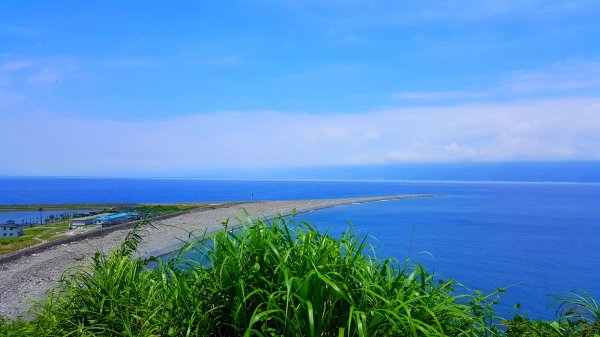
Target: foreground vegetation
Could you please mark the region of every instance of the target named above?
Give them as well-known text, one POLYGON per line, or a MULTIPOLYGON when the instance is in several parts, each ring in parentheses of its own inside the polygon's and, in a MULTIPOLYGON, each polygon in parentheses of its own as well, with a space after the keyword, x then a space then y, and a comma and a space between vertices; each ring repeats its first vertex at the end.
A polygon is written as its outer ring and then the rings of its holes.
POLYGON ((167 261, 143 260, 134 256, 141 238, 139 232, 147 220, 136 226, 119 249, 108 255, 97 254, 88 268, 72 270, 65 275, 60 285, 45 302, 38 305, 36 318, 31 321, 0 322, 0 336, 323 336, 568 336, 595 337, 600 335, 600 308, 591 298, 575 294, 564 297, 565 315, 552 322, 532 321, 520 316, 508 321, 500 321, 493 308, 497 294, 469 293, 453 281, 437 281, 421 267, 409 267, 392 260, 379 260, 366 253, 365 237, 348 232, 336 239, 306 223, 292 224, 282 217, 269 223, 260 220, 248 222, 238 230, 233 231, 225 224, 225 231, 218 233, 210 240, 191 236, 190 241, 177 256, 167 261), (148 263, 158 263, 154 268, 148 268, 148 263))

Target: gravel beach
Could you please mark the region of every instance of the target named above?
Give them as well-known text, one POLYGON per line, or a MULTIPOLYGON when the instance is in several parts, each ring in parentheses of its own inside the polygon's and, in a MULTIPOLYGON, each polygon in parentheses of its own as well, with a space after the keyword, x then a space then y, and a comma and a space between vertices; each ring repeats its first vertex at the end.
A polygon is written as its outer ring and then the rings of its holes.
MULTIPOLYGON (((98 251, 109 252, 122 242, 129 229, 116 229, 98 237, 88 238, 56 246, 40 251, 25 255, 17 259, 0 262, 0 316, 30 318, 31 302, 42 299, 46 291, 56 286, 59 279, 66 269, 84 264, 98 251)), ((295 209, 299 213, 324 208, 351 204, 385 200, 424 197, 429 195, 401 195, 395 196, 318 200, 275 201, 235 204, 212 209, 198 209, 167 219, 160 221, 160 225, 155 228, 150 228, 144 232, 144 242, 138 251, 142 257, 163 255, 178 248, 191 232, 196 231, 201 234, 204 230, 215 231, 222 228, 221 222, 232 217, 245 217, 242 209, 246 209, 253 217, 272 218, 279 214, 288 215, 295 209)))

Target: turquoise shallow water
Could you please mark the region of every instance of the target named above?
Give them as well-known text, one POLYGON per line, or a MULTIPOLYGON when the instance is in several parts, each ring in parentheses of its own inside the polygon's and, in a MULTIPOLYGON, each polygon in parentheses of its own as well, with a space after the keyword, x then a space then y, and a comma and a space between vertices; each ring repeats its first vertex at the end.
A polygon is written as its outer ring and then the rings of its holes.
POLYGON ((253 196, 255 200, 333 198, 418 193, 437 194, 434 198, 389 201, 345 206, 302 214, 297 218, 316 223, 319 227, 337 233, 348 228, 348 222, 353 222, 355 231, 368 233, 380 257, 393 257, 403 261, 408 257, 423 264, 441 278, 451 277, 472 288, 491 291, 498 287, 509 288, 503 296, 499 311, 506 316, 513 313, 513 305, 519 301, 524 312, 535 318, 550 318, 555 314, 550 295, 557 292, 583 288, 600 299, 600 184, 483 183, 388 182, 316 181, 236 181, 168 179, 100 179, 0 178, 0 203, 186 202, 191 201, 249 200, 253 196))

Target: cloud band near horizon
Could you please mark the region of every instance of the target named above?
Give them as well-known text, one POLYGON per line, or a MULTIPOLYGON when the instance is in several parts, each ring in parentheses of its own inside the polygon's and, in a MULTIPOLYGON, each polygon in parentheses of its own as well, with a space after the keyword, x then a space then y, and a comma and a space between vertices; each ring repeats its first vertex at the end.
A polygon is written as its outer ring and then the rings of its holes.
POLYGON ((147 175, 155 173, 172 174, 196 172, 200 175, 204 170, 282 168, 333 165, 362 165, 416 162, 449 162, 543 160, 600 160, 600 99, 569 98, 559 99, 447 106, 443 107, 387 109, 362 113, 318 115, 270 111, 222 112, 182 116, 155 120, 127 121, 77 118, 49 114, 0 116, 3 127, 0 142, 12 145, 5 148, 0 166, 0 175, 147 175))

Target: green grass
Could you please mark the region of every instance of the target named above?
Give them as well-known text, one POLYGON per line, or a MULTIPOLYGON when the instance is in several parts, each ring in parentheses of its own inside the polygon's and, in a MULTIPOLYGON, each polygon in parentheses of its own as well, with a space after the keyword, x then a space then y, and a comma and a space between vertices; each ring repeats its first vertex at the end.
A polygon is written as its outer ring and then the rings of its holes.
POLYGON ((246 222, 235 232, 228 226, 209 240, 192 236, 178 256, 166 261, 161 261, 153 268, 148 268, 148 263, 157 261, 135 258, 135 251, 142 238, 139 233, 149 220, 142 220, 129 234, 122 246, 109 255, 96 254, 90 266, 82 269, 74 269, 65 274, 59 286, 45 302, 38 304, 36 318, 31 321, 0 322, 0 335, 9 336, 334 336, 568 336, 593 337, 600 333, 597 302, 583 295, 570 294, 561 300, 568 315, 551 322, 534 321, 518 316, 499 325, 493 307, 498 293, 470 292, 452 280, 437 281, 419 265, 412 266, 389 259, 381 260, 371 257, 364 237, 348 232, 336 239, 306 223, 295 224, 283 217, 269 223, 260 220, 246 222))
POLYGON ((61 234, 68 230, 69 224, 65 222, 61 223, 52 223, 48 225, 42 225, 26 228, 24 229, 24 233, 22 236, 13 238, 6 239, 4 238, 0 239, 0 255, 6 254, 12 252, 39 244, 43 242, 56 240, 63 237, 61 234))
POLYGON ((165 205, 159 204, 145 204, 133 208, 133 210, 146 215, 157 216, 170 214, 179 212, 186 211, 200 207, 204 207, 204 204, 169 204, 165 205))

